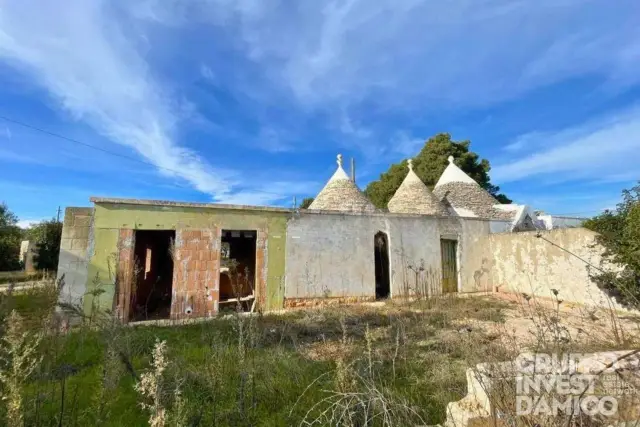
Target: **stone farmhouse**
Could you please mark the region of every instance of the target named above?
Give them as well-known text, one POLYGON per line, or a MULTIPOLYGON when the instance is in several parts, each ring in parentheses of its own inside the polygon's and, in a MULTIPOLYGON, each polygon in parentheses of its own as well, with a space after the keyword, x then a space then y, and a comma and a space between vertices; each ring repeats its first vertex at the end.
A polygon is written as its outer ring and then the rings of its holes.
POLYGON ((432 193, 414 172, 409 160, 407 175, 385 210, 376 209, 346 173, 339 155, 337 170, 307 209, 92 197, 93 208, 66 208, 58 274, 66 279, 61 297, 66 303, 81 304, 87 312, 93 309, 114 310, 123 321, 211 317, 228 309, 275 311, 292 307, 375 300, 383 298, 397 299, 444 293, 495 292, 527 292, 550 297, 553 288, 560 291, 565 301, 599 305, 609 304, 608 297, 591 282, 585 260, 594 265, 603 264, 592 232, 579 227, 580 219, 539 215, 528 205, 500 204, 450 160, 432 193))

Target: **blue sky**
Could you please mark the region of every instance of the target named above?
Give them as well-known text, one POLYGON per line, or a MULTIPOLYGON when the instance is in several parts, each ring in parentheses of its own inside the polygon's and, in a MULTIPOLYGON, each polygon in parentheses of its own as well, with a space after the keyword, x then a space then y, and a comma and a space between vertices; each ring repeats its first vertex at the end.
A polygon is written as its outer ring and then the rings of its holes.
POLYGON ((90 195, 233 203, 291 205, 292 199, 315 195, 334 170, 336 153, 358 160, 358 184, 363 187, 391 164, 416 153, 425 139, 438 132, 450 132, 454 139, 471 139, 472 149, 492 162, 492 181, 514 200, 552 213, 591 215, 618 202, 620 191, 640 179, 640 5, 638 1, 560 0, 377 0, 296 1, 232 0, 70 0, 64 1, 0 0, 0 115, 94 146, 98 150, 0 120, 0 196, 23 221, 52 217, 59 206, 88 206, 90 195))

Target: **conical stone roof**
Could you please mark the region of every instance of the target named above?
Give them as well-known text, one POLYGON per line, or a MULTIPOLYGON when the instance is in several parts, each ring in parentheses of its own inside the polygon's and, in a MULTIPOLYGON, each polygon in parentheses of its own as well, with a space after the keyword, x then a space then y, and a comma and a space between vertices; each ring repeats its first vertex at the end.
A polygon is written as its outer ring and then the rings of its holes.
POLYGON ((408 159, 408 165, 409 171, 402 183, 388 203, 389 212, 396 213, 420 214, 429 215, 447 215, 447 210, 437 197, 430 191, 413 170, 412 160, 408 159))
POLYGON ((349 212, 373 212, 377 209, 374 206, 358 188, 346 173, 342 167, 342 156, 338 155, 337 159, 338 167, 336 171, 310 205, 308 209, 313 210, 325 210, 349 212))
POLYGON ((505 214, 492 207, 500 203, 476 182, 457 166, 453 162, 453 157, 449 156, 449 164, 436 184, 433 194, 440 199, 444 204, 450 206, 459 216, 475 216, 483 218, 495 218, 505 214))

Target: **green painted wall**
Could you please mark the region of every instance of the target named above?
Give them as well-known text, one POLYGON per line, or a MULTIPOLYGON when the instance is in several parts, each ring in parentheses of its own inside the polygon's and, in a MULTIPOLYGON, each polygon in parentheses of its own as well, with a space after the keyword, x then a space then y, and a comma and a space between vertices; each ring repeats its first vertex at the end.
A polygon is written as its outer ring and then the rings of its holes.
POLYGON ((111 309, 112 305, 115 287, 114 283, 115 277, 116 260, 118 236, 118 229, 99 229, 94 226, 93 252, 88 267, 88 278, 86 288, 86 295, 83 300, 85 313, 89 315, 94 304, 96 308, 105 309, 111 309), (103 292, 97 295, 91 293, 99 286, 103 292), (97 299, 94 302, 94 295, 97 299))
POLYGON ((89 265, 87 295, 84 300, 85 309, 88 313, 92 306, 92 297, 88 294, 99 285, 102 291, 96 305, 103 309, 112 309, 114 290, 115 263, 119 229, 126 228, 145 230, 161 229, 194 228, 198 229, 216 227, 224 229, 249 230, 261 229, 267 231, 267 281, 266 310, 274 310, 283 308, 284 288, 286 227, 287 221, 291 214, 287 212, 191 207, 132 205, 103 203, 95 205, 93 253, 89 265))

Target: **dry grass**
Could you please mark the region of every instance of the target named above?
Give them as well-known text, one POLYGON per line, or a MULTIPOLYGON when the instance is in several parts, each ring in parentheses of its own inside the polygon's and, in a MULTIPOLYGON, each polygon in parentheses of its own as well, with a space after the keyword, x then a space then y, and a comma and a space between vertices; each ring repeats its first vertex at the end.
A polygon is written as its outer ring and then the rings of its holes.
MULTIPOLYGON (((481 362, 511 360, 523 349, 539 348, 607 350, 638 344, 633 331, 634 319, 618 319, 615 334, 606 334, 608 317, 593 315, 580 316, 571 308, 537 305, 487 296, 463 297, 444 295, 415 300, 310 309, 270 315, 238 313, 190 325, 122 327, 113 317, 90 314, 90 321, 65 335, 54 328, 44 329, 51 316, 56 287, 31 292, 26 300, 16 294, 2 300, 2 307, 18 308, 34 330, 48 330, 37 351, 42 361, 21 386, 24 425, 149 425, 217 425, 283 425, 398 426, 434 424, 444 422, 446 404, 460 399, 468 392, 464 370, 481 362), (162 355, 169 363, 158 373, 157 356, 151 357, 158 340, 164 343, 162 355), (155 372, 153 387, 142 387, 151 372, 155 372), (603 332, 584 334, 579 330, 599 331, 603 332)), ((8 416, 3 407, 0 417, 8 416)))
MULTIPOLYGON (((516 412, 516 377, 518 369, 512 362, 518 354, 526 352, 532 354, 562 355, 593 353, 614 350, 626 350, 620 360, 630 356, 635 358, 640 348, 640 325, 636 316, 604 309, 598 309, 566 304, 562 300, 557 290, 553 299, 539 299, 526 295, 513 296, 497 295, 508 302, 510 306, 504 313, 506 322, 501 325, 482 322, 484 329, 500 335, 499 348, 512 350, 510 355, 488 352, 483 359, 483 365, 473 369, 489 399, 493 417, 480 419, 476 425, 500 425, 537 427, 606 426, 622 420, 638 420, 640 404, 640 373, 636 370, 624 371, 616 370, 613 374, 607 374, 607 370, 614 364, 599 366, 589 373, 595 376, 591 381, 596 390, 596 396, 615 396, 620 404, 620 409, 611 416, 589 415, 573 409, 550 416, 535 413, 523 415, 516 412), (618 386, 635 389, 632 394, 619 395, 603 388, 610 375, 618 382, 618 386)), ((554 399, 563 403, 568 397, 580 400, 585 394, 568 396, 554 387, 536 396, 550 403, 554 399)), ((560 370, 545 378, 553 378, 557 375, 571 373, 560 370)), ((640 425, 633 422, 625 425, 640 425)))

